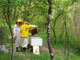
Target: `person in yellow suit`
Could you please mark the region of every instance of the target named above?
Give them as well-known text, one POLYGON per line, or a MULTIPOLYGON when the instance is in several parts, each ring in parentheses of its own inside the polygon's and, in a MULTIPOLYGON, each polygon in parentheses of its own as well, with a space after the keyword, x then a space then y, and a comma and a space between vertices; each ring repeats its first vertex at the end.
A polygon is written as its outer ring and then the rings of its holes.
POLYGON ((18 48, 21 46, 21 42, 20 33, 20 28, 23 22, 21 19, 17 19, 16 23, 13 28, 13 35, 14 33, 13 37, 16 38, 15 40, 16 52, 18 52, 18 48))
POLYGON ((30 29, 33 28, 38 27, 34 25, 30 25, 26 22, 21 26, 20 31, 20 36, 22 39, 22 50, 25 51, 26 51, 26 48, 28 48, 28 44, 29 32, 30 29))

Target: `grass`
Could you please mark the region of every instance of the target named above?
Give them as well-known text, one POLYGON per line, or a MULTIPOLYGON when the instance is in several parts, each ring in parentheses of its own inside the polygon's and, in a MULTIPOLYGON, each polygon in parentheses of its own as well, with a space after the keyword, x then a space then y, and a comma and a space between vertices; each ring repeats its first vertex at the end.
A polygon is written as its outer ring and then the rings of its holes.
MULTIPOLYGON (((50 60, 50 58, 49 53, 44 53, 46 54, 42 53, 39 55, 35 55, 30 52, 30 54, 28 51, 23 54, 25 55, 21 55, 21 53, 19 54, 14 54, 14 55, 13 59, 16 60, 50 60), (27 54, 27 52, 28 52, 28 53, 27 54)), ((80 60, 80 57, 76 55, 70 55, 69 57, 63 54, 65 53, 63 53, 60 55, 55 53, 54 56, 55 54, 55 60, 80 60)), ((1 60, 10 60, 10 53, 5 53, 0 51, 1 54, 0 59, 1 60)))
MULTIPOLYGON (((4 52, 0 51, 0 60, 10 60, 11 58, 11 54, 9 53, 4 52)), ((14 55, 13 59, 16 60, 25 60, 25 57, 20 55, 16 56, 18 55, 14 55)))
POLYGON ((30 60, 50 60, 50 57, 48 53, 43 54, 37 55, 32 55, 30 58, 30 60))
MULTIPOLYGON (((64 43, 58 43, 56 44, 52 43, 54 49, 55 47, 56 51, 56 53, 54 50, 54 54, 55 60, 80 60, 80 56, 77 55, 72 53, 72 51, 71 51, 69 57, 68 55, 63 52, 65 51, 61 51, 64 49, 64 43)), ((20 53, 22 52, 16 53, 14 53, 14 58, 13 56, 14 60, 50 60, 50 57, 48 52, 44 53, 42 53, 39 55, 35 55, 31 52, 28 50, 24 53, 20 53)), ((10 60, 11 55, 10 55, 9 51, 8 53, 4 52, 3 52, 0 51, 0 60, 10 60)), ((43 38, 43 42, 46 42, 42 45, 45 46, 47 46, 47 36, 46 32, 42 31, 44 32, 39 32, 38 36, 42 38, 43 38)), ((9 40, 8 38, 6 43, 10 44, 9 45, 7 48, 8 50, 11 46, 10 42, 11 44, 11 42, 10 38, 9 40)), ((70 48, 70 50, 73 50, 73 49, 70 48)), ((51 41, 54 42, 54 40, 51 41)))

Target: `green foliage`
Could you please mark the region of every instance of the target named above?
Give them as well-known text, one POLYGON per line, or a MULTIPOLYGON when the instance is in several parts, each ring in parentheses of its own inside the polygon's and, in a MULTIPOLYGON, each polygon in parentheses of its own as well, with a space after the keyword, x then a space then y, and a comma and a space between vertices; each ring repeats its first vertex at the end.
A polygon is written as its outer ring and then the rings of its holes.
MULTIPOLYGON (((53 10, 52 8, 51 24, 51 41, 53 48, 57 48, 57 49, 59 48, 64 49, 65 47, 65 43, 66 31, 67 30, 68 35, 67 39, 69 39, 70 45, 70 50, 73 52, 74 49, 74 52, 80 55, 80 45, 79 41, 80 43, 79 39, 80 41, 79 35, 80 37, 80 32, 79 32, 80 27, 78 27, 79 25, 78 20, 80 20, 78 16, 79 16, 80 12, 79 13, 80 7, 79 9, 80 4, 79 0, 52 0, 52 4, 53 2, 52 6, 53 10), (65 29, 65 23, 67 28, 68 29, 65 29), (55 40, 57 41, 56 45, 55 42, 54 44, 55 40), (56 39, 55 38, 56 35, 56 39)), ((39 36, 44 39, 43 40, 44 42, 46 41, 47 43, 47 24, 48 10, 48 6, 49 8, 47 0, 9 0, 10 2, 8 5, 8 0, 0 0, 1 4, 0 2, 0 14, 1 12, 0 17, 0 41, 5 42, 3 41, 10 43, 11 40, 7 39, 9 34, 9 31, 7 25, 5 24, 6 22, 6 18, 4 18, 8 16, 7 14, 8 12, 8 7, 10 8, 9 12, 10 11, 9 15, 10 15, 10 21, 12 26, 13 26, 18 18, 22 18, 23 20, 35 25, 39 26, 38 27, 39 32, 38 35, 39 36)), ((40 60, 38 59, 45 60, 51 60, 48 58, 50 58, 48 54, 41 54, 40 56, 36 56, 34 55, 29 58, 32 60, 40 60)), ((70 56, 70 60, 79 60, 80 58, 75 56, 70 56)), ((21 59, 19 60, 24 60, 25 58, 19 56, 18 58, 18 56, 14 56, 14 57, 16 60, 21 59)), ((55 56, 56 58, 54 59, 59 60, 63 60, 63 59, 62 55, 61 57, 59 56, 55 56)), ((6 56, 5 55, 8 55, 4 53, 3 55, 4 55, 3 57, 2 56, 3 60, 5 59, 3 58, 4 56, 6 57, 6 59, 8 60, 7 56, 8 58, 9 56, 10 55, 6 56)), ((66 60, 66 58, 64 59, 66 60)))
POLYGON ((0 42, 5 43, 6 42, 9 35, 9 30, 7 26, 0 26, 0 42))

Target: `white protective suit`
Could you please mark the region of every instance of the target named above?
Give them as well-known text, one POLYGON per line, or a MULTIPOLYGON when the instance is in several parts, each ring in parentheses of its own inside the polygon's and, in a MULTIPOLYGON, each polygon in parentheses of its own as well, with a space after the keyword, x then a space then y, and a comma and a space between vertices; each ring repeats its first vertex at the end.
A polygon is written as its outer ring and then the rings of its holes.
POLYGON ((17 47, 21 46, 21 42, 20 33, 20 27, 19 27, 15 24, 13 28, 14 37, 16 37, 15 43, 16 47, 17 47))

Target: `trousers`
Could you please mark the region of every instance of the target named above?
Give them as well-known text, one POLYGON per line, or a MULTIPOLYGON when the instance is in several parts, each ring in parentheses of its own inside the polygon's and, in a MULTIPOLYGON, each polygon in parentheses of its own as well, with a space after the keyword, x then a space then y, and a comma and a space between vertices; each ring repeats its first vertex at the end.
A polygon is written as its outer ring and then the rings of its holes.
POLYGON ((22 47, 24 48, 28 48, 28 38, 22 38, 22 47))
POLYGON ((16 47, 20 47, 21 45, 21 38, 20 37, 16 37, 15 43, 16 47))

